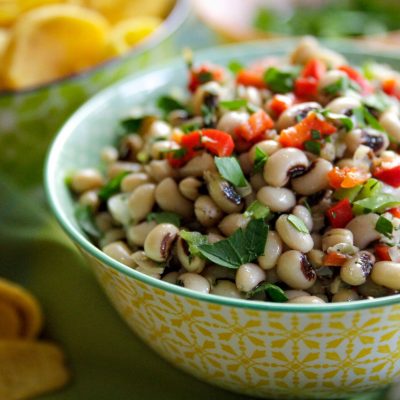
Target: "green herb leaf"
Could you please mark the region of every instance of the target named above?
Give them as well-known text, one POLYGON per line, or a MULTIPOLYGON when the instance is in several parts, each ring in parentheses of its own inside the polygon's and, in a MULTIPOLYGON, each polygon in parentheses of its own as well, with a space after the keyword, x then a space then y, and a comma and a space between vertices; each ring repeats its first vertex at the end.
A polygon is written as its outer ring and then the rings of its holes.
POLYGON ((120 190, 120 186, 122 181, 124 177, 130 173, 129 171, 124 171, 119 174, 113 178, 104 186, 99 190, 98 195, 101 200, 105 201, 115 194, 117 194, 120 190))
POLYGON ((187 149, 185 148, 180 148, 176 149, 168 149, 162 152, 171 155, 172 159, 182 159, 187 153, 187 149))
POLYGON ((321 137, 321 132, 317 130, 313 129, 311 129, 311 138, 315 140, 321 139, 322 135, 321 137))
POLYGON ((323 88, 324 93, 328 94, 329 95, 334 95, 343 94, 349 87, 349 82, 348 78, 342 77, 335 82, 323 88))
POLYGON ((357 185, 356 187, 350 188, 344 189, 346 188, 340 188, 336 190, 335 191, 333 195, 334 198, 338 200, 343 200, 347 198, 351 202, 352 202, 356 199, 363 187, 362 185, 357 185))
POLYGON ((389 194, 378 194, 377 196, 365 198, 365 199, 355 201, 353 205, 353 211, 357 216, 364 213, 375 212, 379 213, 383 212, 387 209, 395 207, 400 205, 400 202, 397 197, 389 194))
POLYGON ((147 215, 147 221, 149 222, 154 221, 158 224, 167 223, 172 224, 178 227, 180 227, 181 221, 181 216, 175 213, 171 212, 152 212, 147 215))
POLYGON ((252 219, 244 230, 240 228, 233 233, 229 238, 219 241, 213 244, 200 245, 199 250, 204 257, 218 265, 224 266, 224 267, 236 269, 240 267, 240 265, 250 262, 263 255, 268 233, 268 225, 261 219, 252 219))
POLYGON ((236 60, 231 60, 228 65, 228 69, 234 74, 236 75, 238 73, 242 70, 244 69, 244 67, 242 63, 236 60))
POLYGON ((215 114, 214 109, 210 107, 205 104, 202 104, 201 107, 201 114, 203 118, 204 126, 208 127, 211 126, 212 126, 215 121, 215 114))
POLYGON ((250 217, 256 219, 263 219, 267 218, 270 214, 270 209, 258 200, 255 200, 246 210, 244 214, 246 217, 250 217))
POLYGON ((349 131, 353 129, 354 125, 352 119, 344 115, 340 114, 333 113, 327 110, 323 110, 321 114, 327 119, 331 121, 339 121, 341 125, 345 128, 346 131, 349 131))
POLYGON ((380 216, 376 223, 375 228, 376 231, 380 233, 389 238, 392 236, 393 229, 393 225, 391 221, 386 218, 382 216, 380 216))
POLYGON ((159 97, 157 101, 157 107, 166 115, 175 110, 186 110, 186 107, 182 103, 170 96, 165 95, 160 97, 159 97))
POLYGON ((246 293, 246 298, 251 298, 255 296, 256 294, 260 293, 265 292, 270 300, 274 302, 284 302, 288 301, 288 299, 285 293, 279 286, 272 284, 268 282, 261 282, 257 287, 246 293))
POLYGON ((192 256, 201 256, 201 253, 199 249, 199 246, 208 244, 208 239, 206 235, 202 235, 201 233, 197 232, 190 232, 185 230, 181 230, 179 234, 182 239, 185 240, 189 247, 189 251, 192 256))
POLYGON ((294 228, 298 231, 302 233, 309 233, 309 231, 305 224, 301 219, 296 216, 292 214, 291 213, 288 217, 288 220, 294 228))
POLYGON ((219 104, 220 106, 229 110, 237 110, 243 107, 246 107, 247 105, 247 100, 243 99, 239 99, 235 100, 225 101, 220 101, 219 104))
POLYGON ((256 145, 255 153, 255 157, 253 167, 253 171, 256 173, 260 172, 263 170, 264 166, 268 159, 268 155, 257 146, 256 145))
POLYGON ((312 141, 305 141, 304 144, 304 146, 307 151, 316 155, 320 155, 321 149, 321 144, 320 142, 312 141))
POLYGON ((189 133, 193 131, 195 131, 201 129, 201 124, 197 122, 193 122, 195 123, 187 123, 180 126, 180 129, 185 133, 189 133))
POLYGON ((364 115, 365 120, 368 125, 374 129, 375 129, 379 131, 385 132, 384 128, 381 125, 375 117, 370 113, 366 107, 363 107, 364 115))
POLYGON ((274 92, 279 93, 286 93, 292 91, 294 87, 294 81, 296 74, 293 70, 281 70, 274 67, 270 67, 264 74, 263 78, 268 88, 274 92))
POLYGON ((362 189, 358 196, 357 195, 357 200, 360 200, 365 198, 377 196, 381 191, 382 187, 382 183, 378 180, 373 178, 371 178, 367 180, 367 181, 362 187, 362 189))
POLYGON ((98 239, 101 237, 101 233, 94 221, 93 213, 89 205, 79 205, 75 210, 75 217, 80 228, 90 237, 94 239, 98 239))
POLYGON ((147 116, 140 116, 142 117, 138 117, 134 118, 134 117, 121 120, 120 123, 124 130, 129 133, 138 133, 145 118, 149 117, 147 116))
POLYGON ((214 80, 214 79, 213 75, 211 71, 201 71, 201 72, 197 74, 197 76, 201 84, 207 83, 208 82, 214 80))
POLYGON ((232 157, 215 157, 214 159, 218 170, 221 176, 229 182, 238 187, 245 187, 249 185, 242 171, 239 163, 236 158, 232 157))
POLYGON ((385 111, 390 105, 390 101, 387 95, 382 92, 377 92, 377 93, 369 95, 366 97, 362 99, 363 104, 368 107, 375 109, 381 112, 385 111))

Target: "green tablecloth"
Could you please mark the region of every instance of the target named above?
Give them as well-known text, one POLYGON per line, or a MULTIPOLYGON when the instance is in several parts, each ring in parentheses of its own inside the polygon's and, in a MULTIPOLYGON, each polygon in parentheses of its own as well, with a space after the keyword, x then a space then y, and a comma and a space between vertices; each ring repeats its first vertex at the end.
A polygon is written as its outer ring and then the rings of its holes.
MULTIPOLYGON (((76 400, 175 399, 186 399, 190 396, 191 400, 210 399, 243 399, 243 397, 207 385, 173 368, 144 345, 125 325, 108 302, 82 258, 58 226, 46 206, 40 181, 35 192, 26 193, 23 189, 14 186, 12 180, 4 178, 0 173, 0 275, 20 283, 33 292, 39 299, 43 306, 46 317, 44 337, 60 343, 65 349, 73 376, 72 382, 61 391, 41 397, 42 400, 76 400)), ((184 30, 176 46, 188 45, 187 36, 189 31, 195 48, 215 40, 210 32, 197 25, 195 30, 192 24, 184 30)), ((360 396, 358 400, 383 400, 383 393, 360 396)), ((400 396, 392 398, 397 400, 400 396)))

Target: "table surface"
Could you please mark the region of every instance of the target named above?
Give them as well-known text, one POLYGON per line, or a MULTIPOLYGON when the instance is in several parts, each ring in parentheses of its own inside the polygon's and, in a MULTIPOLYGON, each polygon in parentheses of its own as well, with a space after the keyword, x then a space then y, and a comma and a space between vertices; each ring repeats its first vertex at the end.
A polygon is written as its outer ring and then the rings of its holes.
MULTIPOLYGON (((43 306, 46 319, 44 338, 58 342, 65 350, 73 377, 71 383, 61 391, 43 396, 38 400, 84 400, 133 399, 149 400, 156 398, 182 400, 190 395, 192 400, 215 398, 222 400, 244 399, 243 397, 205 384, 173 368, 142 343, 127 327, 111 307, 84 261, 63 233, 51 215, 44 201, 34 201, 19 188, 14 187, 12 180, 4 178, 0 172, 0 275, 20 283, 33 292, 39 299, 43 306)), ((175 40, 177 55, 181 48, 189 45, 196 49, 224 41, 200 24, 192 17, 175 40)), ((399 400, 400 394, 390 393, 373 393, 359 396, 356 400, 399 400)), ((40 199, 43 193, 41 185, 37 185, 40 199)))

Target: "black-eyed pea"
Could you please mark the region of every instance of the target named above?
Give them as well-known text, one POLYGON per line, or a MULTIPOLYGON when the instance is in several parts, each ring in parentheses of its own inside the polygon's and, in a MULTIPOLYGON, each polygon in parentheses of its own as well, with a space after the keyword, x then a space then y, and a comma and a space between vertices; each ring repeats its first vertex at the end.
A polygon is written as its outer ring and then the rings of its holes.
POLYGON ((281 238, 286 245, 293 250, 297 250, 303 253, 307 253, 312 250, 314 245, 312 237, 309 233, 302 232, 297 229, 290 221, 287 214, 283 214, 277 219, 275 227, 278 233, 281 238))
POLYGON ((349 288, 349 285, 342 280, 340 276, 336 276, 330 284, 329 287, 329 291, 331 294, 335 294, 339 292, 341 289, 345 289, 349 288))
POLYGON ((201 275, 208 280, 211 286, 215 286, 216 282, 221 279, 233 281, 235 280, 236 272, 236 270, 220 266, 213 264, 214 265, 209 265, 205 267, 206 268, 202 271, 201 275))
POLYGON ((124 230, 124 229, 117 228, 113 228, 111 229, 106 231, 101 238, 99 242, 100 247, 104 247, 111 243, 124 240, 126 238, 126 234, 124 230))
POLYGON ((385 296, 390 295, 392 290, 388 288, 384 287, 379 284, 375 283, 371 278, 371 274, 367 279, 365 283, 357 287, 357 290, 360 295, 366 298, 370 297, 375 298, 377 298, 385 296))
POLYGON ((168 160, 164 160, 153 160, 148 164, 144 167, 146 171, 150 178, 157 182, 161 182, 164 179, 170 177, 177 177, 177 171, 169 164, 168 160))
POLYGON ((135 222, 138 222, 144 219, 151 211, 155 203, 155 196, 156 188, 155 184, 151 183, 146 183, 139 186, 129 195, 128 202, 128 206, 130 215, 135 222))
POLYGON ((116 241, 111 243, 110 243, 102 247, 102 251, 109 256, 114 259, 130 267, 134 267, 134 263, 131 257, 131 251, 125 243, 121 241, 116 241))
POLYGON ((266 279, 266 275, 264 270, 260 268, 257 264, 247 263, 240 266, 236 273, 235 281, 237 289, 241 292, 248 292, 255 288, 257 285, 266 279))
POLYGON ((192 98, 192 104, 193 110, 195 115, 202 115, 202 108, 207 98, 215 98, 216 101, 222 96, 225 89, 216 81, 211 81, 198 86, 192 98))
POLYGON ((328 231, 323 235, 322 240, 322 250, 325 251, 329 248, 341 243, 346 244, 353 245, 353 232, 348 229, 337 228, 333 228, 328 231))
POLYGON ((202 184, 202 183, 199 179, 192 177, 189 177, 185 178, 180 181, 178 186, 180 191, 183 196, 190 200, 195 201, 199 196, 199 190, 202 184))
POLYGON ((224 239, 226 238, 222 235, 222 234, 214 232, 208 232, 207 236, 208 240, 209 243, 212 244, 224 239))
POLYGON ((252 86, 247 86, 239 85, 237 88, 237 94, 238 98, 247 100, 247 102, 253 105, 260 107, 262 106, 262 97, 260 92, 256 87, 252 86))
POLYGON ((311 249, 307 254, 307 258, 308 260, 315 269, 317 269, 323 266, 323 261, 325 253, 323 251, 316 249, 311 249))
POLYGON ((384 287, 389 288, 395 290, 400 290, 400 263, 389 261, 380 261, 375 263, 372 269, 371 278, 373 282, 384 287))
POLYGON ((318 91, 321 93, 325 93, 325 89, 329 86, 336 83, 341 80, 347 79, 347 77, 346 73, 340 70, 330 70, 325 73, 321 78, 318 83, 318 91))
POLYGON ((373 151, 377 155, 381 154, 382 152, 386 150, 389 145, 389 140, 386 133, 372 128, 358 128, 349 132, 345 137, 345 141, 347 149, 350 153, 355 153, 361 145, 365 146, 373 151))
POLYGON ((97 211, 100 205, 100 201, 97 190, 88 190, 90 191, 83 192, 79 197, 79 203, 86 206, 89 206, 92 211, 97 211))
POLYGON ((250 221, 250 217, 247 217, 243 214, 237 213, 233 213, 224 217, 220 223, 219 223, 218 227, 222 233, 226 236, 231 236, 236 230, 240 228, 244 229, 250 221))
POLYGON ((253 165, 256 158, 257 148, 267 155, 271 155, 280 149, 281 149, 281 147, 280 143, 275 140, 263 140, 253 145, 248 153, 249 155, 250 160, 253 165))
POLYGON ((186 271, 196 273, 201 273, 204 268, 206 263, 204 259, 200 258, 201 257, 191 255, 186 241, 179 237, 176 243, 176 254, 181 264, 185 269, 186 271))
POLYGON ((164 158, 166 153, 169 151, 175 150, 181 147, 174 141, 170 140, 158 140, 160 141, 156 141, 151 145, 151 149, 150 154, 152 158, 152 159, 156 159, 156 160, 164 158))
POLYGON ((370 214, 365 214, 354 217, 347 225, 346 228, 351 231, 353 235, 354 245, 361 249, 365 249, 371 242, 380 239, 380 234, 375 229, 376 223, 379 218, 378 214, 372 213, 368 213, 370 214))
POLYGON ((186 218, 190 218, 193 213, 193 203, 181 195, 178 186, 174 179, 170 178, 166 178, 157 185, 155 192, 155 199, 160 208, 166 211, 176 213, 186 218))
POLYGON ((312 232, 314 233, 311 233, 312 238, 314 243, 314 249, 322 249, 322 235, 318 233, 312 232))
POLYGON ((360 297, 356 291, 352 289, 340 289, 332 298, 332 302, 348 302, 355 301, 360 299, 360 297))
POLYGON ((290 250, 285 252, 279 257, 277 267, 277 273, 280 279, 290 287, 294 289, 304 290, 310 288, 316 282, 317 276, 314 269, 307 259, 306 256, 299 251, 295 250, 290 250))
POLYGON ((216 225, 220 221, 223 216, 223 212, 222 211, 210 196, 202 195, 197 198, 194 204, 194 211, 197 219, 202 225, 206 227, 210 227, 216 225))
POLYGON ((163 276, 161 280, 162 280, 169 283, 173 284, 177 284, 178 279, 179 275, 180 274, 176 271, 172 271, 174 272, 167 273, 167 274, 163 276))
POLYGON ((248 152, 243 152, 238 156, 238 160, 243 173, 247 175, 251 173, 253 168, 253 165, 250 159, 249 154, 248 152))
POLYGON ((368 275, 370 274, 375 261, 375 257, 367 251, 361 251, 350 259, 346 261, 340 269, 340 276, 343 281, 348 284, 352 286, 357 286, 361 285, 365 283, 368 275))
POLYGON ((131 220, 131 216, 129 207, 128 203, 129 199, 129 195, 125 193, 122 193, 114 195, 107 200, 107 208, 110 213, 115 221, 119 224, 123 225, 127 225, 131 220))
POLYGON ((210 284, 208 280, 202 276, 198 274, 188 272, 183 274, 178 277, 178 284, 188 289, 207 294, 210 293, 210 284))
POLYGON ((290 107, 283 112, 278 119, 276 123, 276 127, 278 131, 285 129, 297 124, 297 120, 298 116, 306 117, 309 112, 313 110, 321 110, 321 105, 316 102, 303 102, 305 103, 296 104, 290 107))
POLYGON ((269 231, 265 245, 264 250, 264 255, 258 257, 257 261, 260 267, 265 270, 269 270, 275 267, 280 256, 282 252, 283 244, 281 239, 277 232, 273 231, 269 231))
POLYGON ((266 278, 265 280, 270 283, 276 283, 280 281, 280 279, 277 273, 277 269, 275 266, 274 268, 266 270, 265 269, 266 278))
POLYGON ((308 230, 311 232, 313 228, 313 223, 312 216, 308 208, 302 205, 297 205, 292 209, 292 214, 294 215, 303 221, 308 230))
POLYGON ((122 179, 121 184, 121 191, 124 192, 131 192, 135 189, 142 184, 151 182, 150 181, 149 175, 143 172, 138 172, 136 173, 132 173, 127 175, 122 179))
POLYGON ((145 134, 146 139, 163 139, 168 137, 171 133, 172 128, 169 124, 165 122, 160 120, 155 120, 157 121, 152 122, 149 128, 145 134))
POLYGON ((252 192, 244 197, 245 207, 246 209, 252 205, 257 198, 256 197, 256 192, 255 194, 253 190, 252 192))
POLYGON ((104 211, 99 213, 94 216, 94 221, 96 226, 100 231, 104 232, 111 229, 114 225, 114 220, 110 213, 104 211))
POLYGON ((326 189, 329 187, 329 183, 327 175, 333 167, 330 162, 322 158, 319 158, 313 162, 307 172, 301 176, 297 178, 291 179, 291 184, 294 190, 298 193, 307 196, 318 192, 326 189))
POLYGON ((215 284, 211 289, 210 293, 215 295, 233 298, 243 298, 243 296, 239 291, 236 286, 232 281, 226 280, 218 280, 215 284))
POLYGON ((219 207, 222 210, 227 213, 236 213, 241 211, 244 205, 243 199, 240 195, 230 183, 222 179, 217 173, 209 171, 204 171, 204 177, 207 183, 208 190, 210 196, 219 207))
POLYGON ((302 290, 288 289, 290 290, 285 290, 285 294, 289 301, 299 297, 309 296, 311 295, 307 292, 302 290))
POLYGON ((85 168, 87 169, 82 169, 76 172, 72 175, 71 180, 70 186, 73 191, 78 194, 92 190, 100 188, 104 184, 104 180, 101 174, 98 170, 90 168, 85 168))
POLYGON ((180 167, 179 173, 181 177, 203 177, 204 171, 216 171, 216 166, 214 161, 214 157, 208 153, 204 152, 204 153, 194 157, 190 160, 181 168, 180 167))
POLYGON ((288 303, 297 304, 323 304, 327 302, 322 299, 322 298, 318 296, 313 296, 309 295, 307 296, 303 296, 295 297, 295 298, 288 301, 288 303))
POLYGON ((146 256, 150 258, 155 261, 162 262, 167 260, 169 256, 172 249, 172 246, 179 232, 178 228, 174 225, 166 223, 163 223, 158 225, 149 232, 145 240, 144 245, 144 249, 146 256))
POLYGON ((296 204, 296 198, 294 193, 290 189, 279 187, 267 186, 263 186, 257 193, 257 200, 268 207, 274 212, 286 212, 291 210, 296 204))
POLYGON ((379 119, 379 122, 386 132, 397 141, 400 141, 400 119, 398 113, 393 111, 394 110, 388 110, 381 115, 379 119))
POLYGON ((304 152, 295 148, 283 148, 273 153, 264 165, 263 175, 264 179, 270 186, 279 187, 285 186, 291 177, 303 172, 308 168, 309 162, 304 152))
POLYGON ((107 174, 110 179, 111 179, 125 172, 132 172, 130 173, 138 172, 142 172, 143 168, 141 164, 133 162, 122 161, 118 161, 109 165, 107 170, 107 174))
POLYGON ((261 189, 263 187, 267 185, 266 181, 265 181, 262 173, 261 172, 251 175, 250 180, 251 185, 254 190, 257 191, 261 189))
POLYGON ((240 125, 248 121, 249 115, 247 112, 231 111, 223 114, 219 120, 217 124, 217 129, 221 130, 228 133, 233 137, 236 137, 235 133, 235 129, 240 125))
POLYGON ((331 112, 333 113, 340 114, 344 114, 350 110, 352 110, 361 106, 361 104, 360 100, 354 97, 348 96, 342 96, 336 98, 327 104, 326 108, 331 112))
POLYGON ((165 265, 158 263, 151 259, 146 255, 144 251, 137 251, 131 255, 131 257, 135 265, 134 268, 139 272, 152 277, 156 279, 160 279, 162 274, 163 274, 165 269, 165 265))
POLYGON ((113 162, 117 161, 117 160, 119 156, 118 150, 115 147, 111 146, 105 146, 101 151, 101 160, 108 164, 113 162))
POLYGON ((146 238, 150 231, 157 225, 155 221, 145 221, 136 225, 129 226, 127 229, 127 237, 128 243, 137 246, 143 246, 146 238))

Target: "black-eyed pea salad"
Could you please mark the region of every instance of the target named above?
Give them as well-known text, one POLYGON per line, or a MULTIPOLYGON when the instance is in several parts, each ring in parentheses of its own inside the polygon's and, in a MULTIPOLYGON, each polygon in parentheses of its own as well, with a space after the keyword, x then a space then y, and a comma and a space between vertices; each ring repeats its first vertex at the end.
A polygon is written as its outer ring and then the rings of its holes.
POLYGON ((77 170, 68 177, 68 183, 77 200, 76 217, 82 229, 107 255, 142 273, 198 292, 234 298, 263 301, 320 304, 330 302, 350 302, 397 294, 400 290, 400 158, 398 151, 400 136, 400 74, 387 66, 370 63, 361 68, 350 64, 340 55, 306 39, 287 57, 265 59, 247 66, 233 60, 227 67, 211 64, 197 64, 189 60, 187 94, 178 98, 166 94, 158 99, 154 111, 127 117, 120 124, 121 136, 118 146, 103 148, 100 157, 106 168, 106 175, 95 169, 77 170))

